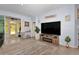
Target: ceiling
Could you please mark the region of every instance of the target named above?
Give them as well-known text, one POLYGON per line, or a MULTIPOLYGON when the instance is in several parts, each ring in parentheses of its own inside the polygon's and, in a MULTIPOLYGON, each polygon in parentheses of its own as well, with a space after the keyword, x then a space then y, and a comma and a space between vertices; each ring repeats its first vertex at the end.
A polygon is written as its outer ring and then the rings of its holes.
POLYGON ((0 4, 0 10, 5 11, 7 11, 19 14, 27 16, 38 16, 50 11, 51 10, 55 9, 63 5, 59 4, 0 4))

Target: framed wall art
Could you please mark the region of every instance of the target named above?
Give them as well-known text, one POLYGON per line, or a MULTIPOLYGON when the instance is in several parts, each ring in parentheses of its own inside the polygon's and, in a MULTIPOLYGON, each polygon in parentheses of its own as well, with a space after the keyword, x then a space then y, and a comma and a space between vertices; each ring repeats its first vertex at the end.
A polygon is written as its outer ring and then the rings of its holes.
POLYGON ((65 21, 70 21, 70 15, 66 15, 65 17, 65 21))
POLYGON ((25 21, 25 27, 29 27, 29 22, 25 21))

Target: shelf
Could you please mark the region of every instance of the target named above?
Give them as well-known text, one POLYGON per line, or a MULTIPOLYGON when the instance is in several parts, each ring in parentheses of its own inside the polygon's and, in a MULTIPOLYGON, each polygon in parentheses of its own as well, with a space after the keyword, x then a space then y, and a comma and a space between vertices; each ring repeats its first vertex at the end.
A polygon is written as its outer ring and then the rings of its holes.
POLYGON ((44 34, 41 36, 41 40, 53 43, 55 45, 59 45, 59 36, 55 35, 50 35, 44 34))

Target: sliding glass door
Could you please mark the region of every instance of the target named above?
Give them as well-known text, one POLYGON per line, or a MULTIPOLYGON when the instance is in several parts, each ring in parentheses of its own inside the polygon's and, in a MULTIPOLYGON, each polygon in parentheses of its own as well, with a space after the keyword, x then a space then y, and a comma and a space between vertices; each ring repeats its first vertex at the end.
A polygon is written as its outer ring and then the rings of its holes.
POLYGON ((2 16, 0 16, 0 47, 1 47, 4 41, 4 17, 2 16))

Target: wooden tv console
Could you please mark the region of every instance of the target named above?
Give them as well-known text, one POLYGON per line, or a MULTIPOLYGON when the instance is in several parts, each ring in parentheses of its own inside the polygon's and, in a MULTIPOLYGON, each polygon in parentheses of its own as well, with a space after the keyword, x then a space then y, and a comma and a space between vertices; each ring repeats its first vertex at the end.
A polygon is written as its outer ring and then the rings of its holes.
POLYGON ((40 36, 41 40, 45 41, 50 42, 55 45, 59 45, 59 37, 60 36, 56 35, 45 34, 41 34, 40 36))

